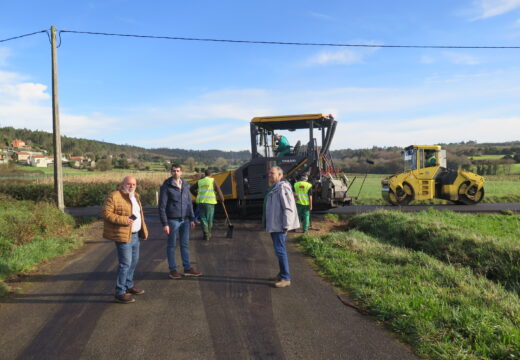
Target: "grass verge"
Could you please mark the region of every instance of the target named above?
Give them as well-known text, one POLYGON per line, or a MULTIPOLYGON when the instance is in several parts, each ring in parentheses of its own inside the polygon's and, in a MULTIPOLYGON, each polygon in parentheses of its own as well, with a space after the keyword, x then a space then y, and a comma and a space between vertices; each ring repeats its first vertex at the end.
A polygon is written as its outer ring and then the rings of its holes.
POLYGON ((50 204, 46 203, 36 203, 29 201, 18 201, 4 195, 0 195, 0 296, 8 292, 8 286, 4 281, 10 277, 31 270, 38 264, 48 259, 65 253, 81 244, 81 240, 77 235, 75 229, 76 224, 71 216, 63 213, 50 204))
POLYGON ((338 286, 347 291, 374 315, 388 325, 415 348, 418 355, 428 358, 439 359, 516 359, 520 357, 520 301, 517 295, 505 290, 500 286, 482 277, 476 277, 470 269, 446 264, 424 253, 383 243, 361 232, 355 230, 319 236, 304 235, 298 238, 305 253, 313 257, 325 276, 338 286))
POLYGON ((406 213, 395 211, 379 211, 357 215, 350 219, 349 226, 358 229, 392 245, 401 246, 427 253, 446 263, 460 266, 468 266, 478 275, 483 275, 489 279, 500 283, 510 290, 520 295, 520 216, 516 215, 509 216, 484 214, 478 215, 460 214, 452 212, 429 209, 423 212, 415 213, 406 213))

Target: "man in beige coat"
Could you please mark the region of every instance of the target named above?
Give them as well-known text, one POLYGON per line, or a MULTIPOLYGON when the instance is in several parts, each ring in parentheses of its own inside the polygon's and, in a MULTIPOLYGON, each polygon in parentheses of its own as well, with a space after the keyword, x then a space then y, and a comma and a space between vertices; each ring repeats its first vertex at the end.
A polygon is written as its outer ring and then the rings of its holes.
POLYGON ((300 227, 293 193, 291 184, 287 181, 283 180, 283 172, 280 167, 276 166, 270 169, 269 174, 269 180, 271 185, 266 194, 264 200, 264 208, 263 221, 266 231, 270 233, 273 243, 275 253, 278 258, 280 271, 279 274, 272 280, 276 280, 275 287, 281 288, 286 287, 291 285, 291 279, 288 258, 286 248, 286 242, 287 232, 300 227))
POLYGON ((145 291, 134 286, 133 277, 139 258, 139 238, 146 240, 148 236, 148 231, 144 219, 143 209, 138 195, 135 191, 137 183, 135 177, 129 176, 124 178, 119 190, 109 194, 105 201, 102 212, 104 223, 103 237, 107 239, 115 242, 119 263, 117 270, 117 275, 115 297, 115 301, 124 304, 135 302, 135 299, 131 295, 142 295, 145 291))

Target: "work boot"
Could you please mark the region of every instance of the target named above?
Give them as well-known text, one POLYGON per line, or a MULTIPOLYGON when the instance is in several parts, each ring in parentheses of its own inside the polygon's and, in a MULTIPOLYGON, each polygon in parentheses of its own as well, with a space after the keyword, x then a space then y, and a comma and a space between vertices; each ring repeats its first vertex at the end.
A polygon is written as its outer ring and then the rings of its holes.
POLYGON ((181 279, 182 277, 180 273, 176 270, 171 270, 169 273, 169 278, 174 279, 181 279))
POLYGON ((114 301, 119 303, 126 304, 135 302, 135 299, 130 296, 131 295, 124 293, 126 294, 117 295, 115 296, 114 301))
POLYGON ((184 272, 184 276, 191 277, 198 277, 202 275, 202 273, 195 270, 196 269, 190 268, 192 269, 186 270, 184 272))
POLYGON ((277 282, 274 284, 276 288, 282 288, 287 287, 291 285, 291 281, 289 280, 279 280, 281 281, 277 282))
POLYGON ((206 233, 204 233, 203 236, 202 240, 203 239, 205 241, 209 240, 209 239, 206 233))
POLYGON ((142 289, 137 288, 135 287, 131 287, 133 288, 128 288, 126 291, 127 294, 137 295, 141 295, 145 293, 146 292, 142 289))

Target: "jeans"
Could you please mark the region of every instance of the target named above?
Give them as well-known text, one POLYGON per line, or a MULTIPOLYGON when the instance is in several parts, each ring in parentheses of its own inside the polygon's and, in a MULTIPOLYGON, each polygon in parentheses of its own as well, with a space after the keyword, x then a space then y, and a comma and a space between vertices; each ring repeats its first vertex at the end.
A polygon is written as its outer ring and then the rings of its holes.
POLYGON ((167 257, 169 266, 169 270, 176 270, 177 266, 175 259, 175 251, 177 239, 180 237, 180 248, 184 271, 187 271, 191 269, 191 266, 189 258, 189 245, 190 225, 190 221, 187 219, 182 221, 176 220, 172 220, 168 219, 168 225, 170 229, 170 232, 167 238, 167 257))
POLYGON ((286 250, 286 239, 287 233, 281 232, 272 232, 271 235, 276 256, 278 257, 279 265, 280 270, 279 275, 282 280, 291 280, 289 269, 288 257, 286 250))
POLYGON ((128 289, 134 287, 133 278, 135 269, 139 259, 139 238, 137 233, 131 235, 131 241, 127 243, 123 242, 115 242, 119 263, 117 271, 116 290, 115 294, 120 295, 125 294, 128 289))

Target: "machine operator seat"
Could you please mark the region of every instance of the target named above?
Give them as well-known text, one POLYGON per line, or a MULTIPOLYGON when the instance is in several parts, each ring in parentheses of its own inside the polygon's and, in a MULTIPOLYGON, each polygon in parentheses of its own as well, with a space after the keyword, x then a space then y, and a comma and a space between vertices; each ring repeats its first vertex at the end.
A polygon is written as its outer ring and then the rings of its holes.
POLYGON ((293 155, 296 156, 297 156, 300 150, 301 146, 301 142, 302 141, 298 140, 293 149, 293 155))

